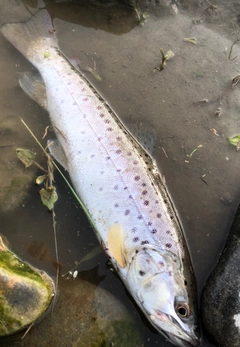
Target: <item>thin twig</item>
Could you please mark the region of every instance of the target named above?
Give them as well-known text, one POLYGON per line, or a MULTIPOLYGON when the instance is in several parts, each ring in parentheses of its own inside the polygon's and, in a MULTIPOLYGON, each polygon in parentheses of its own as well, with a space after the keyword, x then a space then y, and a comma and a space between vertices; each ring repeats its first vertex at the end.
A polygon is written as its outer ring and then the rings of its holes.
POLYGON ((231 61, 235 60, 237 57, 236 55, 234 58, 231 58, 231 54, 232 54, 233 47, 240 39, 236 39, 232 44, 230 48, 229 55, 228 54, 228 59, 231 61))

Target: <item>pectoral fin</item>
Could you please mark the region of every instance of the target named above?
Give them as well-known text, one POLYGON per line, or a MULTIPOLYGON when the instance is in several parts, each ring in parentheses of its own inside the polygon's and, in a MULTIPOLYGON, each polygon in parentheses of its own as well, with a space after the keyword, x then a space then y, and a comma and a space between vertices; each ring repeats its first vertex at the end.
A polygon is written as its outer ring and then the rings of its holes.
POLYGON ((51 154, 54 158, 55 159, 63 166, 65 170, 68 170, 67 158, 61 146, 58 141, 59 140, 53 139, 55 140, 48 140, 48 147, 51 154))
POLYGON ((126 248, 125 250, 124 243, 124 239, 123 232, 122 228, 120 224, 117 223, 112 225, 109 229, 108 234, 108 248, 110 252, 115 259, 122 268, 125 268, 127 265, 126 248))

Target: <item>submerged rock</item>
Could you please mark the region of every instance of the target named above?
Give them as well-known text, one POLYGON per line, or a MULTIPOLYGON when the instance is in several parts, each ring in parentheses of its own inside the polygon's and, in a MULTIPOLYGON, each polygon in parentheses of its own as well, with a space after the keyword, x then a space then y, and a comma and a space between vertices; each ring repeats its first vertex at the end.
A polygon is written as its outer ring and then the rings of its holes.
POLYGON ((2 337, 14 334, 26 328, 33 323, 45 313, 51 302, 54 294, 54 286, 52 280, 45 273, 35 269, 26 263, 23 262, 7 249, 3 242, 2 238, 0 236, 0 317, 0 337, 2 337))
MULTIPOLYGON (((117 347, 136 346, 143 346, 143 342, 140 329, 137 323, 125 305, 118 299, 102 288, 96 285, 103 280, 103 276, 98 276, 98 271, 96 267, 95 269, 88 271, 79 273, 77 278, 73 278, 59 277, 59 290, 60 294, 51 314, 38 325, 32 328, 24 338, 16 337, 16 340, 11 340, 11 347, 24 347, 28 346, 41 347, 57 346, 60 347, 72 346, 77 347, 94 347, 113 346, 117 347), (93 284, 88 281, 93 279, 98 280, 93 284)), ((1 347, 9 347, 9 341, 0 342, 1 347)))
POLYGON ((219 346, 224 347, 240 347, 240 206, 239 206, 234 219, 226 245, 218 264, 210 276, 203 290, 201 308, 202 306, 202 317, 204 326, 206 330, 219 346))

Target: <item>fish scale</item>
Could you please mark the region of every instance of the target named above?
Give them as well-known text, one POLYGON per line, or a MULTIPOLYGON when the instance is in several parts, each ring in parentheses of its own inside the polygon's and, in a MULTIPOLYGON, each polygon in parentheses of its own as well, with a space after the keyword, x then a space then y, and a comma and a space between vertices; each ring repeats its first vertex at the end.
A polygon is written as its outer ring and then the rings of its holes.
POLYGON ((74 154, 74 167, 72 159, 68 158, 69 171, 76 181, 83 180, 83 186, 77 191, 90 213, 96 227, 103 240, 111 225, 120 221, 129 239, 127 243, 127 248, 136 247, 135 243, 140 244, 144 241, 159 244, 164 250, 167 246, 176 254, 182 256, 183 251, 179 246, 175 223, 168 214, 166 205, 156 189, 152 184, 151 173, 153 166, 151 158, 147 155, 149 165, 147 165, 134 145, 135 141, 131 141, 123 132, 118 123, 113 119, 108 107, 95 97, 92 89, 86 81, 79 79, 79 75, 74 73, 71 66, 56 52, 51 52, 51 58, 49 57, 44 71, 40 70, 44 79, 45 73, 55 78, 48 78, 46 85, 48 94, 51 90, 48 107, 51 114, 58 112, 57 123, 53 115, 55 125, 60 131, 58 137, 63 148, 69 147, 69 153, 74 152, 74 148, 79 147, 79 141, 81 137, 81 153, 74 154), (68 93, 73 100, 72 104, 67 98, 63 99, 64 90, 54 90, 54 86, 65 84, 68 93), (74 123, 75 132, 73 134, 73 121, 80 113, 82 116, 78 126, 74 123), (60 98, 64 100, 56 109, 55 105, 60 98), (129 236, 129 230, 135 229, 134 237, 129 236), (68 125, 62 124, 62 118, 67 119, 68 125), (74 90, 82 90, 82 95, 76 94, 74 90), (71 142, 67 141, 64 138, 71 138, 71 142), (94 172, 94 178, 90 173, 94 172), (105 207, 105 201, 107 201, 107 207, 105 207), (79 134, 82 130, 83 134, 79 134))
POLYGON ((65 157, 64 161, 74 187, 84 206, 91 222, 102 245, 132 296, 155 328, 177 346, 197 346, 199 342, 195 332, 197 319, 196 314, 196 296, 195 281, 188 252, 181 227, 164 183, 152 158, 125 127, 109 106, 80 72, 74 68, 59 50, 50 17, 46 10, 41 10, 26 23, 6 24, 0 29, 3 34, 39 71, 45 84, 47 99, 47 107, 54 130, 65 157))

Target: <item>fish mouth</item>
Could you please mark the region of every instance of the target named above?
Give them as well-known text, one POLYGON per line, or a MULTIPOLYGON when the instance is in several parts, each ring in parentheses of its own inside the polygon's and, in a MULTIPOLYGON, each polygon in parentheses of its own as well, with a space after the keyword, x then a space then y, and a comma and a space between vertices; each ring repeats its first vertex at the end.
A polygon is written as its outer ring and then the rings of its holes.
POLYGON ((168 315, 161 312, 156 315, 151 314, 149 318, 151 322, 160 333, 164 335, 167 339, 168 340, 175 345, 181 347, 194 347, 199 346, 200 342, 200 340, 193 330, 188 332, 184 331, 182 327, 179 324, 174 318, 174 317, 168 315), (159 321, 161 321, 161 325, 160 327, 159 321), (172 332, 168 331, 170 330, 174 331, 172 332))

